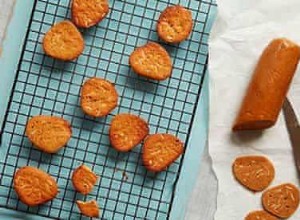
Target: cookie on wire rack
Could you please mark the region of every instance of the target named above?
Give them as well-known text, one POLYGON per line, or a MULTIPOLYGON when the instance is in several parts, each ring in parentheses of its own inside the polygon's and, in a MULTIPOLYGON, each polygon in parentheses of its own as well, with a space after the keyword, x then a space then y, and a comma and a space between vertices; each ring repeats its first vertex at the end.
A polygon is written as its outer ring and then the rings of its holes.
POLYGON ((88 115, 94 117, 102 117, 107 115, 117 106, 118 102, 118 94, 113 84, 107 80, 100 78, 95 77, 88 79, 83 85, 81 91, 81 106, 83 111, 88 115))
POLYGON ((162 46, 154 42, 150 42, 145 45, 139 47, 134 50, 130 56, 129 63, 135 73, 150 79, 157 80, 165 80, 171 76, 172 68, 172 62, 170 57, 168 53, 162 46))
POLYGON ((33 117, 27 122, 26 129, 25 133, 28 138, 33 144, 38 149, 47 153, 55 153, 65 146, 71 137, 72 133, 71 126, 68 121, 62 118, 55 116, 38 115, 33 117))
POLYGON ((49 201, 55 198, 58 193, 58 187, 56 181, 50 175, 43 171, 37 168, 29 166, 26 166, 21 168, 15 173, 13 182, 15 190, 20 200, 25 204, 29 206, 35 206, 40 205, 49 201))
POLYGON ((159 172, 164 170, 178 158, 183 152, 183 144, 178 138, 173 135, 169 134, 154 134, 148 136, 145 140, 143 148, 143 152, 142 157, 144 166, 150 171, 155 172, 159 172))
POLYGON ((72 20, 74 24, 78 27, 84 28, 88 28, 95 25, 103 20, 107 15, 109 11, 109 5, 108 0, 73 0, 72 3, 72 20))
POLYGON ((85 202, 78 200, 77 199, 76 203, 81 213, 82 214, 88 217, 94 218, 98 218, 99 216, 99 208, 97 202, 94 200, 89 201, 85 202))
POLYGON ((98 178, 96 174, 88 167, 86 165, 82 165, 77 168, 74 171, 72 175, 72 181, 73 185, 76 190, 77 191, 84 195, 86 195, 90 192, 91 192, 93 188, 96 183, 98 178))
POLYGON ((53 58, 65 61, 70 61, 75 59, 80 56, 84 49, 84 40, 81 34, 73 23, 67 20, 58 23, 51 27, 49 31, 45 35, 43 41, 43 48, 46 54, 53 58))
POLYGON ((157 26, 157 31, 160 38, 164 41, 168 43, 179 43, 187 39, 189 36, 192 30, 193 25, 192 14, 189 10, 179 5, 174 5, 176 6, 170 6, 165 9, 161 14, 158 21, 157 26))
POLYGON ((131 114, 127 114, 123 113, 115 116, 112 121, 110 126, 109 135, 111 144, 116 150, 124 152, 130 151, 132 149, 142 141, 149 133, 149 127, 146 121, 138 116, 131 114))

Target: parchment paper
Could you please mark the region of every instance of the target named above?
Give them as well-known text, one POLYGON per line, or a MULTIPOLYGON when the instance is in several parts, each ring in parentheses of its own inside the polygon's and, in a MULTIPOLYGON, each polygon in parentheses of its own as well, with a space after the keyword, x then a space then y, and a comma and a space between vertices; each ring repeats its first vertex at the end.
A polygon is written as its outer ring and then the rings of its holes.
MULTIPOLYGON (((210 119, 209 152, 212 158, 214 170, 218 180, 218 190, 216 220, 241 220, 252 210, 261 209, 261 193, 253 193, 247 190, 236 181, 232 174, 232 163, 237 156, 258 154, 267 156, 274 164, 276 171, 276 176, 271 186, 286 182, 290 182, 299 186, 292 150, 282 114, 277 122, 276 126, 260 134, 254 133, 248 133, 241 136, 233 135, 231 131, 232 125, 240 106, 254 68, 262 51, 271 40, 278 37, 286 37, 300 44, 300 0, 219 0, 218 5, 218 16, 210 37, 210 58, 209 62, 210 80, 210 119)), ((300 64, 289 93, 290 98, 299 116, 300 111, 300 64)), ((300 209, 289 219, 294 220, 300 220, 300 209)))

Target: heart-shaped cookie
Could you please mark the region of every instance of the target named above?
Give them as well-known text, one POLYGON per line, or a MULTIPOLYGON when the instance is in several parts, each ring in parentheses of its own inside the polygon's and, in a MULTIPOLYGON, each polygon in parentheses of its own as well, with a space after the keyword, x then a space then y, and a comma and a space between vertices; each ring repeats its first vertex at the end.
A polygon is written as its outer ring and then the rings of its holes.
POLYGON ((126 152, 131 150, 132 149, 142 141, 149 133, 149 127, 146 121, 140 117, 135 115, 122 113, 117 115, 113 118, 109 132, 110 136, 110 141, 113 147, 117 150, 122 152, 126 152))
POLYGON ((143 152, 143 162, 146 168, 151 171, 156 172, 162 171, 165 169, 179 157, 183 152, 183 143, 176 137, 172 135, 168 134, 155 134, 147 137, 144 143, 143 152))
POLYGON ((95 25, 105 18, 109 11, 109 4, 108 0, 73 0, 72 3, 72 20, 76 26, 83 28, 88 28, 95 25))
POLYGON ((56 59, 66 61, 70 61, 75 59, 83 52, 84 48, 84 40, 81 34, 73 23, 67 20, 55 24, 45 35, 43 42, 43 48, 46 54, 56 59))
POLYGON ((269 189, 263 193, 262 197, 262 201, 264 209, 269 212, 281 218, 287 218, 291 216, 297 209, 299 205, 299 191, 297 187, 289 183, 284 183, 286 184, 279 185, 269 189))
POLYGON ((236 159, 233 164, 233 173, 236 179, 243 185, 249 189, 253 191, 261 191, 268 187, 274 178, 275 172, 274 168, 272 164, 266 157, 260 156, 244 156, 236 158, 236 159))

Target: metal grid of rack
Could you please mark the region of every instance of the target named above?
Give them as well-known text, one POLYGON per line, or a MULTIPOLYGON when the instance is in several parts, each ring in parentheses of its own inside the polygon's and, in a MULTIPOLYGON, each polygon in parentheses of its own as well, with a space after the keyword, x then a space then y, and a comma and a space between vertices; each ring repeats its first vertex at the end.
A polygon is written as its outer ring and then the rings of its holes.
POLYGON ((141 146, 137 147, 129 153, 119 153, 112 149, 109 143, 108 130, 112 116, 122 112, 128 112, 139 115, 149 122, 151 133, 172 133, 187 143, 205 72, 208 47, 207 43, 210 27, 207 22, 212 9, 216 5, 211 1, 145 0, 110 0, 110 15, 97 26, 86 30, 82 30, 86 45, 84 52, 75 62, 63 62, 51 59, 43 53, 41 44, 43 35, 55 22, 70 18, 70 0, 36 0, 27 34, 3 128, 2 145, 6 153, 0 161, 1 178, 0 191, 0 206, 36 214, 42 216, 63 219, 75 219, 82 218, 74 202, 78 199, 96 199, 100 205, 102 219, 162 219, 166 219, 169 214, 174 194, 174 188, 179 175, 184 155, 165 171, 155 175, 146 171, 141 162, 141 146), (29 118, 40 114, 60 116, 70 121, 73 129, 72 137, 67 146, 55 155, 45 154, 34 148, 24 134, 25 125, 29 118), (56 199, 42 206, 31 208, 19 202, 12 186, 13 175, 18 168, 26 165, 36 166, 47 172, 57 180, 60 192, 56 199), (145 44, 148 40, 161 43, 169 52, 173 61, 172 78, 162 82, 148 80, 133 73, 128 64, 129 54, 138 46, 145 44), (119 106, 106 118, 96 119, 84 115, 80 108, 79 101, 80 87, 86 79, 95 76, 113 81, 120 96, 119 106), (159 41, 155 28, 157 19, 161 11, 169 5, 180 4, 192 10, 194 22, 193 32, 188 40, 178 45, 168 45, 159 41), (85 197, 75 192, 70 179, 73 169, 83 163, 92 168, 101 178, 92 192, 85 197))

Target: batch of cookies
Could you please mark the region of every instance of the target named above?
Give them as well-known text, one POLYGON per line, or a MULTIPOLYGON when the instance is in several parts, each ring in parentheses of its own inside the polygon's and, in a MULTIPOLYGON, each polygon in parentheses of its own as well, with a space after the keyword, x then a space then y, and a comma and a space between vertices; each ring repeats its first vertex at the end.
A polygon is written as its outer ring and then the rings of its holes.
MULTIPOLYGON (((153 172, 159 172, 164 170, 178 158, 183 152, 183 143, 175 136, 171 134, 149 134, 149 127, 147 122, 139 116, 127 113, 121 113, 113 117, 110 125, 109 134, 111 146, 116 150, 122 152, 127 152, 143 142, 142 157, 145 168, 153 172)), ((50 28, 43 38, 43 49, 48 56, 64 61, 70 61, 76 59, 84 51, 84 40, 78 28, 88 28, 97 24, 106 17, 109 11, 109 5, 108 0, 72 0, 72 20, 61 21, 50 28)), ((72 135, 72 129, 70 123, 64 119, 56 116, 39 115, 31 118, 27 123, 25 134, 35 147, 44 152, 54 154, 67 144, 72 135)), ((58 187, 56 181, 47 173, 34 167, 26 166, 19 169, 14 176, 14 188, 21 201, 30 206, 40 205, 55 198, 58 193, 58 187)), ((172 61, 166 49, 156 42, 150 42, 145 45, 135 49, 130 56, 129 63, 134 72, 144 77, 154 80, 165 80, 171 76, 172 68, 172 61)), ((93 117, 105 117, 118 106, 118 93, 114 84, 103 78, 93 77, 85 81, 81 88, 80 103, 83 112, 87 115, 93 117)), ((168 43, 179 43, 187 39, 191 32, 193 24, 191 12, 182 6, 168 6, 160 15, 157 25, 157 33, 162 40, 168 43)), ((72 182, 75 190, 84 195, 88 194, 93 188, 97 181, 98 177, 88 166, 81 165, 72 173, 72 182)), ((76 202, 81 213, 89 217, 98 217, 100 212, 96 200, 86 201, 80 201, 76 202)))
POLYGON ((259 219, 272 220, 285 219, 290 217, 298 208, 300 199, 299 195, 299 191, 297 187, 290 183, 284 183, 267 189, 275 177, 275 169, 271 161, 267 158, 263 156, 242 156, 235 159, 233 163, 233 173, 237 181, 245 187, 253 192, 260 192, 264 191, 262 194, 261 199, 264 210, 258 210, 250 212, 245 218, 245 220, 254 220, 259 219))

